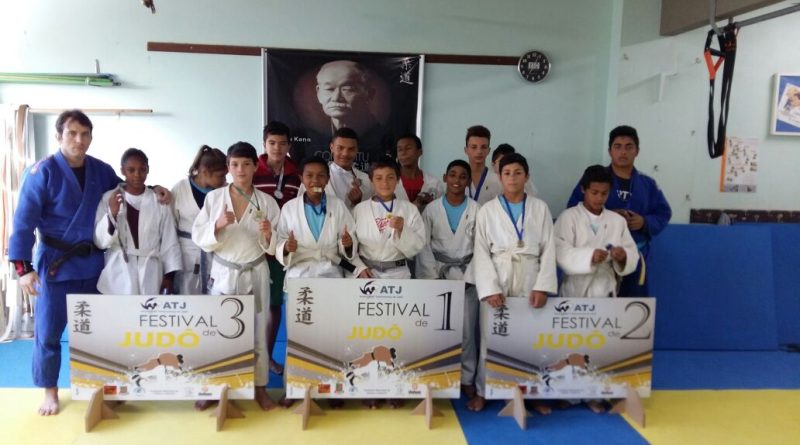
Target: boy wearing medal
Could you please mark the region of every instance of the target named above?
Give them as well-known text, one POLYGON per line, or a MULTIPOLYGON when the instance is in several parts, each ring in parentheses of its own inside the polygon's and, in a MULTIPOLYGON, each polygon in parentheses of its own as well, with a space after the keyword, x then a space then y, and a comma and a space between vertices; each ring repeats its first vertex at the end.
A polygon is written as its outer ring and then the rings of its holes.
MULTIPOLYGON (((370 178, 376 194, 372 199, 360 203, 352 210, 355 221, 355 233, 358 240, 358 252, 367 269, 358 276, 364 278, 378 278, 411 279, 409 263, 421 250, 425 242, 425 228, 420 214, 415 205, 408 200, 396 199, 395 192, 399 176, 399 168, 395 162, 388 157, 373 163, 370 178)), ((364 400, 365 405, 373 409, 378 407, 377 400, 364 400)), ((400 400, 390 400, 392 407, 402 406, 400 400)))
MULTIPOLYGON (((255 321, 254 325, 255 339, 255 400, 264 411, 274 408, 275 404, 266 391, 268 379, 268 351, 266 341, 266 314, 270 297, 269 281, 269 270, 266 260, 266 254, 274 254, 277 237, 273 236, 272 228, 278 224, 280 212, 277 202, 270 196, 256 189, 252 183, 258 160, 256 149, 247 142, 239 142, 228 148, 228 169, 234 181, 231 185, 214 190, 207 194, 205 203, 193 224, 192 241, 205 251, 214 253, 210 274, 209 293, 217 295, 253 294, 255 298, 255 321)), ((206 400, 195 404, 200 410, 210 405, 206 400)))
MULTIPOLYGON (((302 162, 301 177, 305 193, 290 201, 282 208, 280 221, 276 233, 277 238, 276 257, 286 268, 286 278, 331 278, 354 277, 358 275, 346 272, 340 264, 342 259, 356 265, 356 273, 365 269, 357 257, 357 243, 355 235, 351 235, 355 223, 351 214, 343 202, 334 195, 324 191, 329 179, 329 167, 327 162, 319 157, 311 157, 302 162)), ((329 399, 330 406, 335 409, 343 406, 343 399, 329 399)), ((292 400, 284 399, 281 404, 287 407, 292 404, 292 400)))
MULTIPOLYGON (((488 168, 485 164, 490 152, 490 144, 491 134, 488 129, 480 124, 467 128, 465 151, 470 165, 471 177, 467 190, 467 196, 482 205, 494 199, 504 191, 500 178, 492 169, 488 168)), ((527 194, 534 197, 538 191, 529 179, 524 186, 527 194)))
MULTIPOLYGON (((548 295, 557 293, 556 262, 556 250, 554 241, 552 219, 547 203, 525 193, 525 186, 529 178, 529 168, 526 159, 521 154, 513 153, 503 157, 500 163, 500 179, 503 189, 503 193, 480 208, 477 216, 473 263, 467 281, 475 283, 481 302, 481 324, 487 323, 493 309, 502 307, 506 298, 527 298, 532 307, 539 308, 546 304, 548 295)), ((486 344, 482 335, 477 382, 477 394, 468 404, 469 410, 480 411, 485 405, 484 392, 486 344)), ((542 414, 549 414, 549 406, 534 406, 542 414)))
MULTIPOLYGON (((422 213, 426 231, 426 244, 416 258, 416 267, 417 279, 443 279, 462 280, 472 261, 476 218, 479 206, 476 202, 466 197, 465 191, 471 175, 469 164, 462 160, 453 160, 448 166, 443 179, 446 185, 446 191, 444 196, 431 202, 422 213)), ((461 390, 469 399, 475 396, 475 380, 477 370, 479 302, 474 284, 467 284, 465 291, 464 316, 461 362, 461 390)))
MULTIPOLYGON (((287 156, 291 146, 290 142, 291 136, 289 127, 280 121, 272 121, 263 128, 263 143, 264 153, 259 156, 258 165, 253 180, 253 184, 257 189, 274 197, 280 208, 287 202, 296 197, 301 183, 299 170, 293 160, 287 156)), ((282 314, 284 271, 282 266, 271 254, 268 259, 271 280, 267 335, 268 350, 273 352, 282 314)), ((269 370, 277 375, 282 375, 284 366, 270 357, 269 364, 269 370)))
POLYGON ((394 193, 399 178, 399 168, 393 160, 387 158, 373 163, 370 178, 375 191, 373 198, 356 206, 353 211, 356 227, 355 232, 359 241, 359 254, 367 268, 365 278, 393 278, 404 279, 411 278, 408 262, 421 250, 425 242, 425 229, 419 212, 414 204, 406 200, 397 199, 394 193))

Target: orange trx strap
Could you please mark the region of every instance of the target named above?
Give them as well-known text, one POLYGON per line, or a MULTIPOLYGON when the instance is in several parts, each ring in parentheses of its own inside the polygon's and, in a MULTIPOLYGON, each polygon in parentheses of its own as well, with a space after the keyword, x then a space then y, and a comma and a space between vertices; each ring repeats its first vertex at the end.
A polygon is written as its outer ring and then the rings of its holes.
POLYGON ((726 130, 729 108, 729 104, 736 52, 738 27, 736 24, 730 24, 723 28, 721 33, 717 34, 713 29, 709 31, 705 42, 704 55, 708 69, 710 86, 709 95, 708 127, 707 134, 709 155, 712 159, 721 156, 724 151, 726 135, 726 130), (718 69, 724 64, 723 68, 720 101, 720 117, 715 141, 715 114, 714 110, 715 80, 718 69), (716 34, 720 50, 711 48, 712 39, 716 34), (718 57, 716 64, 713 60, 712 56, 718 57))

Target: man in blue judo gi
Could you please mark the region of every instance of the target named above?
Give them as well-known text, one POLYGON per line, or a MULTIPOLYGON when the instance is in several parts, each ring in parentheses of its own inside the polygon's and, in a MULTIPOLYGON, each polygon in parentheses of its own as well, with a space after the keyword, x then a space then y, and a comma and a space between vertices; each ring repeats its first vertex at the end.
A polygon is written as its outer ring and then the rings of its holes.
MULTIPOLYGON (((639 153, 639 138, 635 128, 628 126, 618 126, 609 133, 608 151, 611 158, 611 165, 608 167, 613 177, 613 182, 606 205, 607 208, 618 213, 626 219, 628 227, 640 252, 640 261, 635 272, 624 277, 620 285, 618 297, 644 297, 649 295, 645 272, 646 260, 649 250, 649 242, 665 228, 671 217, 671 209, 663 193, 652 178, 638 171, 634 166, 634 162, 639 153)), ((571 207, 584 200, 580 184, 577 184, 566 207, 571 207)))
POLYGON ((118 186, 120 180, 111 166, 87 154, 92 138, 92 122, 79 109, 62 112, 56 122, 56 138, 60 147, 58 152, 36 163, 26 172, 13 222, 13 232, 9 241, 9 257, 15 265, 22 291, 28 295, 38 295, 35 314, 35 342, 33 356, 33 380, 37 386, 45 388, 45 398, 39 409, 41 416, 58 414, 59 406, 57 383, 61 361, 60 339, 67 322, 66 293, 97 293, 96 284, 104 263, 103 253, 93 245, 94 218, 103 193, 118 186), (34 259, 32 253, 37 229, 41 240, 34 259))

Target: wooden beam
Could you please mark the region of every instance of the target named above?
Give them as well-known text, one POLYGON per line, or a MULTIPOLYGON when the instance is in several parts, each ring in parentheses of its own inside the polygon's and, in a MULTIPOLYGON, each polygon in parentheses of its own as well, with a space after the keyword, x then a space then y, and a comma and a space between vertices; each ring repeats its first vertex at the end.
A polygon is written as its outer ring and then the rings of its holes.
MULTIPOLYGON (((672 36, 695 29, 704 27, 710 29, 709 20, 709 0, 662 0, 661 7, 661 20, 660 35, 665 36, 672 36)), ((758 9, 780 2, 782 0, 716 0, 716 18, 718 22, 758 9)))
POLYGON ((147 42, 147 51, 160 52, 199 53, 206 54, 240 55, 247 56, 260 56, 263 48, 251 46, 219 45, 199 44, 159 42, 147 42))
MULTIPOLYGON (((147 42, 147 50, 153 52, 166 52, 235 55, 244 56, 261 56, 263 47, 253 46, 223 45, 159 42, 147 42)), ((492 56, 470 55, 442 54, 425 54, 425 63, 456 64, 497 65, 517 65, 518 57, 514 56, 492 56)), ((358 52, 367 54, 370 52, 358 52)), ((378 54, 387 54, 385 53, 375 53, 378 54)))

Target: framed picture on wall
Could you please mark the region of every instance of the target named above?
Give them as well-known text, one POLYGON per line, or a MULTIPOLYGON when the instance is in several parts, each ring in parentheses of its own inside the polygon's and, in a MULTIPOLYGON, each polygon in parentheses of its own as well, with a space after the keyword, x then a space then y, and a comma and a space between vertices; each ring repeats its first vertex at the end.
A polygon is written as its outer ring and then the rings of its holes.
POLYGON ((773 107, 771 123, 771 134, 778 135, 789 135, 800 136, 800 74, 779 74, 775 74, 775 83, 773 107))
POLYGON ((360 150, 354 162, 357 168, 367 171, 371 162, 385 156, 395 157, 395 138, 405 133, 421 134, 422 93, 424 56, 411 54, 362 53, 284 49, 263 49, 264 121, 280 120, 292 129, 292 146, 290 155, 297 163, 310 156, 330 157, 329 144, 333 132, 340 127, 354 128, 358 136, 360 150))

